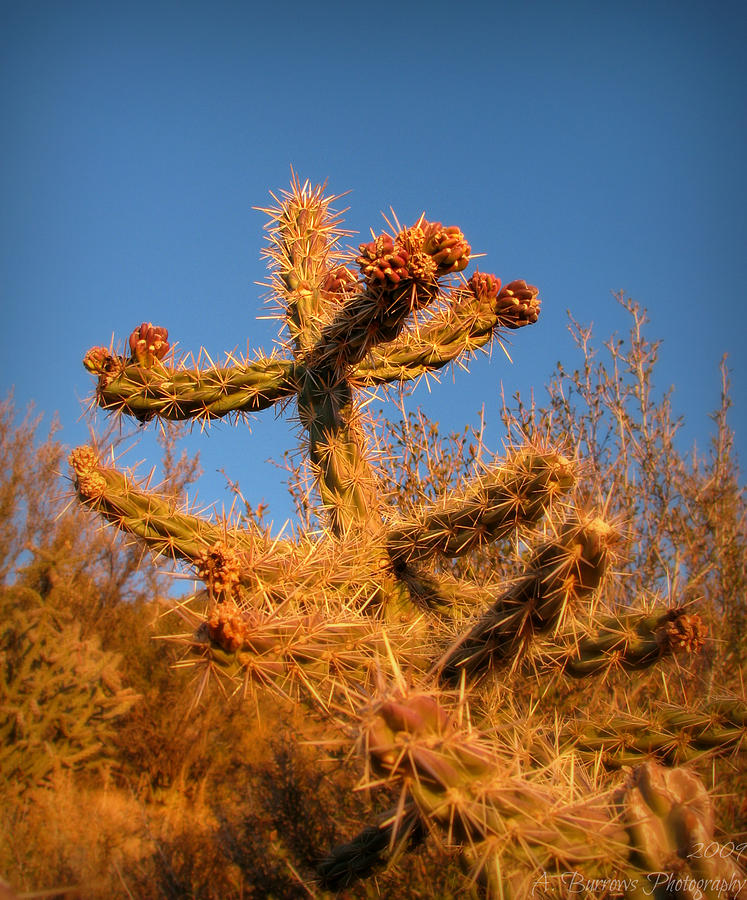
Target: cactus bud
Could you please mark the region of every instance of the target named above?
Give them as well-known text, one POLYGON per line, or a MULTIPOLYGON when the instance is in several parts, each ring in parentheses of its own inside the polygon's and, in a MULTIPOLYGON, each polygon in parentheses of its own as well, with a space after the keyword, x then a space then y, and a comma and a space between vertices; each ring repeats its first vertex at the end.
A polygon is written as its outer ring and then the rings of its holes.
POLYGON ((372 242, 360 244, 360 255, 355 259, 368 283, 378 283, 382 285, 395 285, 408 277, 408 253, 403 247, 396 245, 390 235, 383 233, 372 242))
POLYGON ((495 305, 501 288, 501 280, 496 276, 492 274, 475 271, 468 281, 468 287, 479 301, 487 303, 492 307, 495 305))
POLYGON ((171 347, 168 341, 168 332, 165 328, 154 326, 150 323, 143 322, 140 326, 135 329, 130 336, 129 343, 132 359, 142 366, 152 367, 156 360, 162 359, 171 347))
POLYGON ((83 362, 84 367, 90 372, 98 376, 114 374, 121 364, 119 359, 115 356, 111 354, 107 348, 97 346, 88 350, 84 357, 83 362))
POLYGON ((707 630, 698 613, 690 615, 681 615, 665 622, 657 632, 657 642, 666 650, 673 653, 683 652, 684 653, 695 654, 702 648, 705 642, 707 630))
POLYGON ((540 309, 539 290, 534 286, 528 285, 522 279, 511 282, 502 289, 497 297, 496 311, 500 324, 511 329, 517 329, 526 325, 535 323, 539 317, 540 309))
POLYGON ((213 610, 206 622, 208 636, 213 643, 229 653, 234 653, 243 646, 246 635, 246 625, 240 612, 236 606, 219 605, 213 610))
POLYGON ((195 560, 198 576, 217 594, 230 596, 240 580, 240 565, 236 553, 219 540, 209 548, 205 549, 195 560))
POLYGON ((357 280, 354 274, 345 266, 338 266, 327 273, 321 285, 321 291, 330 298, 340 299, 357 284, 357 280))
POLYGON ((106 486, 105 480, 98 470, 99 460, 95 450, 89 446, 82 446, 73 450, 69 457, 69 463, 73 469, 76 477, 76 486, 80 497, 84 500, 93 500, 102 495, 106 486))
POLYGON ((427 223, 424 232, 425 238, 423 248, 424 252, 431 256, 437 267, 437 275, 442 276, 458 272, 466 268, 469 262, 471 248, 460 229, 455 226, 443 227, 439 221, 435 223, 427 223))

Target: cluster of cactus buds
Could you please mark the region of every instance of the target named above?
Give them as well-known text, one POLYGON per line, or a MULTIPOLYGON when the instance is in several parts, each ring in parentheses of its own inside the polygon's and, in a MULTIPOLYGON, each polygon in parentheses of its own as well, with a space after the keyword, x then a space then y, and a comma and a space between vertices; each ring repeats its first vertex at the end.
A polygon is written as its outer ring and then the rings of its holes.
POLYGON ((403 229, 394 237, 384 232, 371 242, 360 244, 360 254, 356 259, 363 275, 369 285, 379 285, 391 288, 402 283, 433 284, 435 280, 464 270, 469 262, 471 249, 460 229, 454 226, 445 227, 439 222, 427 222, 424 213, 412 227, 403 229))
POLYGON ((458 850, 470 876, 492 897, 528 896, 535 881, 578 868, 598 877, 660 869, 704 874, 690 858, 693 844, 714 832, 698 777, 658 766, 691 757, 671 750, 687 744, 701 756, 736 751, 744 744, 745 711, 739 700, 713 720, 701 709, 647 720, 648 736, 617 714, 606 731, 589 717, 560 722, 554 710, 543 719, 535 706, 521 713, 512 680, 530 671, 545 698, 558 684, 579 686, 586 677, 601 691, 616 676, 698 653, 706 637, 698 612, 680 607, 598 612, 615 557, 619 528, 594 509, 577 509, 573 497, 580 466, 566 449, 526 444, 438 498, 403 512, 384 488, 373 461, 360 393, 384 385, 404 385, 456 362, 463 367, 474 353, 537 321, 541 307, 536 286, 477 271, 466 277, 472 249, 460 229, 420 217, 411 227, 390 229, 346 253, 333 197, 296 179, 268 212, 270 286, 283 316, 286 340, 281 352, 244 359, 229 354, 221 365, 170 359, 167 330, 144 322, 129 337, 129 355, 95 346, 83 361, 97 380, 95 401, 101 408, 140 420, 230 421, 295 400, 317 491, 321 530, 281 540, 259 529, 198 517, 101 462, 94 448, 77 448, 70 457, 77 493, 84 504, 158 553, 183 561, 206 586, 193 608, 178 604, 191 633, 179 636, 191 663, 217 675, 308 701, 356 733, 371 785, 384 782, 401 789, 397 809, 332 853, 319 872, 329 887, 374 870, 395 844, 404 848, 434 833, 458 850), (472 553, 507 549, 510 541, 527 549, 514 580, 466 577, 472 553), (626 763, 640 765, 613 799, 607 770, 626 763), (450 711, 446 690, 461 691, 459 712, 450 711))
POLYGON ((491 308, 502 326, 514 330, 536 322, 540 312, 539 291, 535 286, 529 285, 523 280, 514 280, 502 288, 500 280, 495 275, 476 271, 467 282, 467 287, 481 305, 491 308))

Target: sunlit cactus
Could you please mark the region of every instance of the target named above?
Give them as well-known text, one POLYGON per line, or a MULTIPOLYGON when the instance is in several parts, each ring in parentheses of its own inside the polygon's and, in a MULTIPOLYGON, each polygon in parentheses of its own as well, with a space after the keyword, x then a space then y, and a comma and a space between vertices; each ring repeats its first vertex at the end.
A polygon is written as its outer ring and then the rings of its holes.
MULTIPOLYGON (((204 518, 119 471, 103 449, 80 447, 69 457, 79 501, 154 552, 182 562, 206 588, 192 603, 177 604, 188 631, 172 637, 185 650, 182 664, 202 667, 201 688, 213 677, 309 704, 361 752, 368 787, 387 785, 399 790, 399 805, 332 853, 319 867, 319 881, 331 890, 362 877, 429 837, 441 840, 462 856, 466 888, 496 897, 551 896, 569 870, 600 880, 619 878, 629 896, 645 890, 652 871, 699 873, 695 862, 681 862, 694 841, 714 836, 708 797, 696 773, 662 766, 741 750, 746 706, 735 698, 713 710, 653 709, 637 720, 632 709, 615 709, 606 722, 594 722, 593 713, 563 716, 550 699, 560 682, 598 693, 618 675, 695 658, 707 637, 697 609, 648 600, 640 609, 614 609, 604 602, 605 587, 614 577, 622 524, 573 501, 584 467, 574 448, 541 446, 537 441, 511 447, 439 498, 404 510, 386 488, 370 441, 375 423, 364 419, 364 397, 378 386, 404 387, 455 362, 463 369, 476 352, 537 321, 541 307, 536 286, 469 269, 472 248, 459 228, 419 217, 409 228, 396 223, 356 249, 346 249, 336 199, 295 178, 267 210, 270 287, 285 328, 282 351, 243 358, 229 353, 221 364, 174 358, 165 328, 142 322, 132 333, 126 352, 95 346, 83 360, 97 380, 94 402, 105 410, 139 420, 238 421, 269 408, 295 411, 314 478, 321 530, 281 538, 255 524, 204 518), (516 575, 510 582, 465 577, 456 564, 488 550, 517 556, 516 575), (637 766, 623 779, 619 765, 637 766), (674 752, 687 743, 696 753, 674 752)), ((713 872, 738 877, 737 862, 713 872)), ((739 896, 726 887, 714 896, 739 896)))

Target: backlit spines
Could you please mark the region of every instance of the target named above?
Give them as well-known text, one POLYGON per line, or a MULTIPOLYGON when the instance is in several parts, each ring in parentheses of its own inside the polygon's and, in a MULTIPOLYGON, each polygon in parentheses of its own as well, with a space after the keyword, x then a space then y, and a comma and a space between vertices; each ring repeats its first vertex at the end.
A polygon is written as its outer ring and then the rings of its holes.
POLYGON ((428 372, 435 372, 454 362, 467 360, 479 350, 488 347, 493 339, 500 336, 504 328, 514 330, 537 321, 540 311, 539 290, 522 282, 512 282, 502 290, 499 277, 476 271, 467 282, 443 291, 444 302, 414 327, 405 329, 391 342, 372 348, 366 358, 357 365, 355 376, 363 384, 381 384, 416 379, 428 372))
POLYGON ((360 746, 368 763, 372 780, 380 779, 401 785, 404 801, 411 801, 426 829, 436 829, 446 844, 460 848, 473 877, 483 880, 490 896, 527 896, 520 892, 544 871, 551 877, 575 865, 594 871, 619 865, 625 860, 625 836, 610 812, 608 798, 589 789, 583 796, 562 778, 544 778, 518 770, 509 753, 500 754, 479 732, 464 729, 435 694, 411 694, 384 700, 364 720, 360 746), (596 834, 593 849, 587 839, 591 830, 596 834))
POLYGON ((605 672, 632 671, 648 668, 665 657, 679 655, 685 658, 696 655, 705 643, 707 631, 699 615, 682 606, 641 613, 633 613, 602 617, 586 627, 577 625, 571 634, 558 636, 555 645, 542 648, 539 655, 544 662, 575 678, 598 675, 605 672))
POLYGON ((572 488, 575 481, 574 467, 570 459, 556 453, 544 453, 521 450, 510 454, 504 462, 495 466, 462 487, 454 490, 442 500, 431 503, 425 502, 409 517, 392 523, 387 531, 387 548, 393 560, 408 563, 422 562, 434 556, 455 557, 464 555, 479 547, 507 537, 520 527, 535 524, 555 500, 559 499, 572 488))
POLYGON ((86 356, 86 367, 98 375, 95 402, 104 409, 143 420, 158 418, 174 421, 193 420, 206 423, 213 419, 237 417, 266 409, 296 394, 298 387, 298 375, 292 362, 271 357, 252 360, 229 360, 225 366, 181 365, 171 369, 163 366, 149 368, 94 347, 86 356))
POLYGON ((207 667, 248 687, 270 689, 281 695, 312 696, 322 708, 333 701, 344 702, 348 691, 355 694, 375 684, 380 659, 386 656, 388 645, 404 656, 416 654, 419 635, 406 625, 387 624, 386 637, 382 623, 350 608, 331 609, 327 612, 282 612, 237 607, 233 602, 216 604, 187 641, 191 647, 190 665, 207 667))
POLYGON ((605 765, 614 768, 635 765, 647 759, 655 759, 669 765, 678 765, 711 757, 737 754, 747 741, 747 703, 743 700, 732 699, 701 703, 689 709, 664 705, 644 713, 636 714, 611 711, 605 721, 598 722, 582 716, 568 724, 563 731, 563 738, 582 756, 590 760, 601 760, 605 765))

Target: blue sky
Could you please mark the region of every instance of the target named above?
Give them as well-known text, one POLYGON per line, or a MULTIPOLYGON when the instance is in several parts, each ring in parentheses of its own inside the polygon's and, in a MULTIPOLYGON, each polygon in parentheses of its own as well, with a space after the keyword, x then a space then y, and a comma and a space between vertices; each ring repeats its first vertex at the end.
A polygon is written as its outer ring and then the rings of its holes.
MULTIPOLYGON (((60 414, 63 440, 72 445, 86 440, 80 402, 93 387, 80 362, 86 348, 121 340, 143 319, 165 326, 183 350, 271 349, 275 324, 257 320, 265 270, 261 257, 263 215, 251 209, 288 184, 290 168, 336 193, 349 190, 347 225, 365 234, 392 205, 404 223, 426 210, 430 218, 461 226, 474 248, 487 254, 479 266, 508 280, 521 276, 540 287, 544 310, 538 325, 515 336, 512 367, 497 353, 420 400, 446 427, 459 427, 485 403, 491 444, 499 447, 498 390, 540 388, 558 360, 575 364, 565 310, 584 323, 593 321, 600 340, 627 325, 610 292, 622 289, 650 310, 650 337, 663 339, 658 386, 675 385, 674 409, 687 418, 682 440, 706 448, 710 412, 719 402, 719 358, 728 352, 733 382, 732 424, 743 464, 747 442, 744 284, 746 272, 747 7, 742 3, 638 2, 404 3, 382 6, 346 3, 130 2, 20 2, 0 4, 0 192, 3 389, 14 385, 17 404, 60 414)), ((197 439, 206 472, 198 491, 204 504, 229 500, 218 467, 239 481, 248 499, 268 501, 276 523, 289 514, 280 472, 265 462, 296 442, 292 432, 269 412, 247 430, 219 426, 197 439)), ((126 460, 158 458, 147 438, 126 460)))

